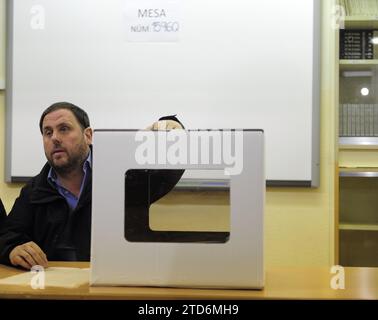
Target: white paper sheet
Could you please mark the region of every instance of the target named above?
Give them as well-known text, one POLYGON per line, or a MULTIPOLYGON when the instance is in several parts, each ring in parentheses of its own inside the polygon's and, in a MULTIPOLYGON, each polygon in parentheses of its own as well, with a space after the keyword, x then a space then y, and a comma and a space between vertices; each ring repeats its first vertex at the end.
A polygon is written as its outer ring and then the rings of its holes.
POLYGON ((76 288, 84 284, 89 283, 89 268, 83 268, 85 269, 77 268, 55 267, 50 267, 38 272, 34 271, 27 271, 23 273, 5 278, 0 279, 0 286, 4 285, 11 286, 29 286, 34 289, 42 289, 46 287, 71 288, 76 288))

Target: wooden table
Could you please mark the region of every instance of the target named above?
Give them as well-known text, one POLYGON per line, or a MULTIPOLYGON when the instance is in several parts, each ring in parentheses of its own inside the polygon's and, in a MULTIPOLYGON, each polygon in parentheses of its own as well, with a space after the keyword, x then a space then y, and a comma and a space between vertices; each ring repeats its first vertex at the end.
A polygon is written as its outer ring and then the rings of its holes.
MULTIPOLYGON (((345 290, 332 290, 330 283, 333 276, 328 268, 272 268, 265 271, 265 290, 236 290, 214 289, 168 288, 144 287, 90 287, 88 283, 78 288, 72 289, 53 288, 33 289, 29 286, 8 286, 0 285, 0 298, 23 299, 73 299, 77 300, 108 299, 114 300, 125 299, 138 299, 142 300, 153 299, 378 299, 378 268, 345 268, 345 290)), ((85 268, 89 267, 89 263, 77 262, 50 262, 50 266, 74 267, 85 268)), ((0 265, 0 278, 14 275, 23 271, 10 267, 0 265)))

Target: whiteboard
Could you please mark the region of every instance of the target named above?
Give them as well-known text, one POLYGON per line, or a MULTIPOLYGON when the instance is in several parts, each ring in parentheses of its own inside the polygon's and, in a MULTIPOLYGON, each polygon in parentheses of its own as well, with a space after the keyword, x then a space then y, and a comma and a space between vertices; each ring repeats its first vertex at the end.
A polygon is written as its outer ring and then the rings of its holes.
POLYGON ((127 129, 143 128, 165 115, 176 114, 188 129, 214 129, 229 128, 264 129, 266 145, 266 179, 273 185, 318 186, 319 176, 319 1, 313 0, 113 0, 14 0, 8 2, 8 28, 7 35, 8 63, 6 100, 7 120, 6 176, 8 181, 19 181, 37 174, 45 162, 41 136, 38 127, 39 117, 45 108, 56 101, 68 101, 80 106, 89 113, 93 129, 127 129), (149 23, 150 28, 155 21, 170 23, 171 30, 166 27, 162 30, 142 29, 149 23), (139 7, 141 16, 132 16, 139 7))

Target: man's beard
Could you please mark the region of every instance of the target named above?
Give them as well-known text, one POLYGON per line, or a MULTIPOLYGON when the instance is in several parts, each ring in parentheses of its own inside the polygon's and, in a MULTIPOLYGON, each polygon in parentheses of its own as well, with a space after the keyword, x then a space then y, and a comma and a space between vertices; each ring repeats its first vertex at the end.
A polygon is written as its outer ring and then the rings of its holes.
POLYGON ((77 153, 73 156, 70 156, 66 151, 67 158, 67 162, 59 165, 55 164, 52 158, 47 160, 48 161, 50 165, 58 175, 64 176, 73 172, 78 169, 82 167, 83 163, 85 160, 86 155, 87 155, 85 146, 81 146, 77 153))
POLYGON ((68 157, 67 162, 63 164, 59 165, 56 165, 53 160, 49 160, 49 162, 50 166, 54 169, 57 174, 63 176, 68 174, 78 169, 82 164, 83 160, 81 156, 78 155, 74 157, 68 157))

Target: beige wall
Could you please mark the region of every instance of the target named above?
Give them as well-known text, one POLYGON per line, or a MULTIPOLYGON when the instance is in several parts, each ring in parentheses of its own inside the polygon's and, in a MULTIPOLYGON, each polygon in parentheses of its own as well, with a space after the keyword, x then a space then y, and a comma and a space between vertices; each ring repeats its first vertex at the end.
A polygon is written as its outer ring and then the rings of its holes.
MULTIPOLYGON (((331 6, 333 1, 323 0, 322 19, 322 59, 321 72, 322 76, 321 99, 321 182, 320 187, 315 189, 299 188, 271 188, 267 189, 265 225, 265 250, 266 266, 321 266, 333 264, 334 260, 335 182, 336 154, 336 132, 335 109, 337 92, 335 32, 331 27, 331 6)), ((8 211, 17 195, 21 186, 4 183, 4 135, 5 115, 4 92, 0 92, 0 194, 8 211)), ((0 52, 0 58, 4 58, 4 52, 0 52)), ((293 41, 300 41, 300 39, 293 39, 293 41)))

